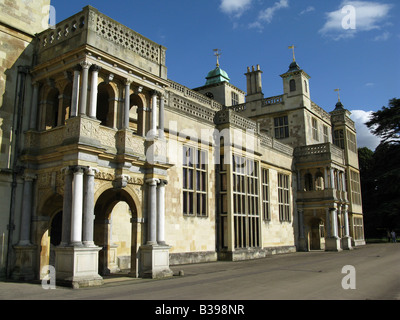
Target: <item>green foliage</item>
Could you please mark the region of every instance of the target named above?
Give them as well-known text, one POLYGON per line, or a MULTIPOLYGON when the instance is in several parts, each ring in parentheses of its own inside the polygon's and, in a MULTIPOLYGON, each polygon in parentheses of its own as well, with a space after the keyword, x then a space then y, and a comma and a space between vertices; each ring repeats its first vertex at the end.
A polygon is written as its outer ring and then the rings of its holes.
POLYGON ((366 123, 366 124, 372 131, 376 135, 382 138, 383 142, 396 143, 400 143, 400 99, 395 98, 389 101, 389 108, 385 107, 378 111, 372 114, 371 120, 366 123))
POLYGON ((365 220, 365 231, 368 236, 377 236, 376 230, 396 229, 400 228, 400 121, 400 99, 392 99, 390 102, 390 108, 383 107, 382 110, 375 112, 370 121, 366 123, 368 127, 372 128, 372 132, 376 135, 382 138, 381 144, 373 152, 367 148, 359 148, 359 158, 361 178, 361 182, 365 220))

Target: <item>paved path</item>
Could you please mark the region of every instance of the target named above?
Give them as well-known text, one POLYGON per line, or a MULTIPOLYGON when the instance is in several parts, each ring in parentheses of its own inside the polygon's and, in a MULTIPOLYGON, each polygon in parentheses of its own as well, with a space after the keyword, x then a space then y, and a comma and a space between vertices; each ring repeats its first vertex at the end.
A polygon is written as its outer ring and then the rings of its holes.
MULTIPOLYGON (((266 259, 238 262, 222 262, 172 267, 176 274, 180 270, 184 270, 184 276, 178 276, 165 280, 134 279, 128 278, 107 278, 103 286, 76 290, 58 287, 54 290, 44 290, 40 284, 29 284, 6 282, 0 282, 0 300, 11 300, 15 299, 26 300, 73 300, 80 299, 111 300, 115 299, 122 300, 351 300, 379 299, 392 300, 400 300, 400 243, 390 244, 374 244, 339 253, 323 252, 298 253, 275 256, 266 259), (343 290, 342 279, 350 275, 342 273, 342 268, 347 265, 354 266, 356 289, 343 290)), ((353 282, 345 281, 348 285, 353 282)))

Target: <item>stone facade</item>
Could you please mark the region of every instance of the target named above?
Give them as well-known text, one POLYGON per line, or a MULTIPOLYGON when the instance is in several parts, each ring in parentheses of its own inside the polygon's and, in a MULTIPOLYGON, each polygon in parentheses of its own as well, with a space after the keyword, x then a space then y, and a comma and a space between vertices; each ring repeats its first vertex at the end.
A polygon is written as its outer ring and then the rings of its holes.
MULTIPOLYGON (((238 260, 259 258, 274 254, 317 249, 340 251, 363 243, 362 205, 360 200, 358 161, 354 148, 355 127, 341 103, 329 114, 311 101, 308 75, 295 64, 282 77, 284 94, 264 99, 260 66, 247 70, 247 94, 225 80, 192 90, 169 79, 165 63, 166 49, 87 5, 82 11, 51 28, 32 36, 21 29, 18 41, 10 38, 2 40, 19 48, 29 68, 18 68, 18 78, 6 78, 2 83, 1 128, 2 150, 0 187, 8 192, 2 193, 1 209, 2 255, 7 258, 1 267, 5 276, 25 280, 44 278, 47 265, 55 265, 57 281, 76 287, 99 285, 107 274, 124 271, 133 277, 171 277, 170 265, 225 260, 238 260), (19 145, 12 145, 10 119, 19 111, 19 145), (22 80, 27 81, 21 88, 25 100, 10 105, 14 98, 7 89, 18 87, 22 80), (35 62, 28 63, 35 56, 35 62)), ((9 22, 7 32, 15 32, 12 18, 9 22)), ((2 48, 1 55, 8 57, 12 52, 2 48)), ((44 16, 38 13, 37 20, 42 21, 44 16)))

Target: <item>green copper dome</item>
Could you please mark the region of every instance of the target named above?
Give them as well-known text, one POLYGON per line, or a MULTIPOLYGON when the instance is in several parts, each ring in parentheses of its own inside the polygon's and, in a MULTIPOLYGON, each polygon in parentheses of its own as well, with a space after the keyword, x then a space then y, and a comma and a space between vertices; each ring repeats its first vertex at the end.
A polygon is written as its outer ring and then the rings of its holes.
POLYGON ((293 61, 295 62, 293 62, 290 64, 288 72, 299 71, 301 70, 300 66, 296 63, 298 62, 293 61))
POLYGON ((209 85, 224 82, 228 82, 229 84, 230 79, 227 73, 223 70, 219 68, 219 66, 218 65, 215 69, 209 72, 206 78, 207 80, 206 85, 209 85))

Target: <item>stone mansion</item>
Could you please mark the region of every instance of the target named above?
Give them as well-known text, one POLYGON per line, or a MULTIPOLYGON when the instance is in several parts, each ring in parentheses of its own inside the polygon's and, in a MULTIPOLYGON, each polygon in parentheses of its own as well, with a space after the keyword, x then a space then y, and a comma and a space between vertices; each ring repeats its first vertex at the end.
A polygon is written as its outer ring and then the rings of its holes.
POLYGON ((341 251, 365 244, 355 124, 340 101, 327 112, 311 100, 310 76, 294 60, 282 69, 283 93, 272 97, 263 97, 262 72, 258 65, 244 70, 247 81, 246 92, 234 86, 227 73, 218 66, 207 74, 204 86, 190 89, 168 78, 165 48, 101 13, 91 6, 50 28, 43 28, 42 22, 47 16, 41 11, 51 0, 38 0, 33 2, 0 2, 0 141, 1 145, 0 164, 0 277, 26 281, 43 278, 53 265, 57 280, 75 287, 99 285, 108 274, 125 272, 133 277, 161 278, 173 275, 170 266, 190 263, 261 258, 273 254, 315 250, 341 251))

